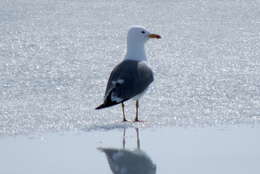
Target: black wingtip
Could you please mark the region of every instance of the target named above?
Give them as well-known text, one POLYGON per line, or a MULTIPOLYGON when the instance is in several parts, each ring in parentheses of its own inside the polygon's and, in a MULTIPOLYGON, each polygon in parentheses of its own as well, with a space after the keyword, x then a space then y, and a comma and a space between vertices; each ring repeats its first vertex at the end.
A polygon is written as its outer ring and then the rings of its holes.
POLYGON ((97 110, 102 109, 113 106, 118 104, 120 103, 112 102, 106 102, 108 103, 104 103, 95 108, 97 110))
POLYGON ((100 105, 94 109, 98 110, 104 108, 106 107, 104 106, 106 105, 102 104, 100 105))

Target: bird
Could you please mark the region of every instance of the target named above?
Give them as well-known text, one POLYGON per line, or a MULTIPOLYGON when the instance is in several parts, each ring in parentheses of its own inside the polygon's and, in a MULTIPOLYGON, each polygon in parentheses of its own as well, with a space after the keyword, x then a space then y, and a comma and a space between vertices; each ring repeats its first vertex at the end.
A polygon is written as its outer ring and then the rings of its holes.
POLYGON ((125 107, 124 102, 128 101, 129 99, 133 99, 135 102, 136 110, 136 114, 134 122, 139 122, 138 114, 139 106, 139 100, 147 90, 149 86, 154 80, 153 73, 152 69, 146 64, 147 60, 145 49, 145 44, 148 40, 153 39, 159 39, 162 37, 158 34, 151 33, 142 26, 133 26, 128 30, 127 37, 127 49, 126 54, 123 60, 119 64, 115 66, 111 73, 106 87, 103 103, 96 108, 97 110, 113 106, 119 104, 121 104, 123 116, 123 122, 127 121, 125 113, 125 107))

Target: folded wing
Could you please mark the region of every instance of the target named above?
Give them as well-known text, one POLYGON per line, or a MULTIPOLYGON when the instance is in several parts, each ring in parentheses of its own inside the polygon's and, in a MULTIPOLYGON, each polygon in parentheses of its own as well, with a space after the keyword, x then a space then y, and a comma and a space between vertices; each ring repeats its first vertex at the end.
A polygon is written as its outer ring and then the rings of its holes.
POLYGON ((125 60, 122 62, 114 68, 110 75, 110 77, 108 81, 104 98, 104 103, 95 109, 99 109, 115 105, 123 102, 130 99, 143 92, 150 84, 153 80, 153 73, 151 69, 143 62, 141 62, 130 60, 125 60))

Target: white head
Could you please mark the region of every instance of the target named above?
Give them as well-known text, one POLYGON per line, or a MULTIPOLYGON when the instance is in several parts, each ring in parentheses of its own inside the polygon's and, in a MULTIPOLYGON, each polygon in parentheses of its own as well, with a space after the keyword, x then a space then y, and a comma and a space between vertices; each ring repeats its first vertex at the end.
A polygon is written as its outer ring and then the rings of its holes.
POLYGON ((144 47, 145 42, 152 38, 160 39, 161 37, 161 36, 156 34, 152 34, 149 32, 143 27, 138 26, 134 26, 129 29, 127 39, 127 53, 124 59, 141 61, 146 60, 146 57, 144 47))

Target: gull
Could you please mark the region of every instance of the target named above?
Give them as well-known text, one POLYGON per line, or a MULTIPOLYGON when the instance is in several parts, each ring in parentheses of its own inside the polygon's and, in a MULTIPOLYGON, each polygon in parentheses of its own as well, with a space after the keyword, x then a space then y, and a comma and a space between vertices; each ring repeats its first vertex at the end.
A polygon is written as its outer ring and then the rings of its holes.
POLYGON ((116 105, 121 103, 123 115, 123 121, 127 121, 126 119, 125 112, 124 108, 125 108, 124 102, 130 99, 135 100, 136 104, 136 113, 135 120, 136 122, 140 121, 138 117, 139 100, 147 90, 149 86, 154 80, 152 71, 150 67, 146 64, 147 58, 145 53, 145 49, 144 44, 150 39, 159 39, 162 37, 157 34, 153 34, 148 31, 143 27, 139 26, 134 26, 129 29, 127 37, 127 52, 125 56, 123 61, 116 66, 112 71, 109 78, 105 92, 103 104, 99 105, 96 109, 101 109, 116 105))

